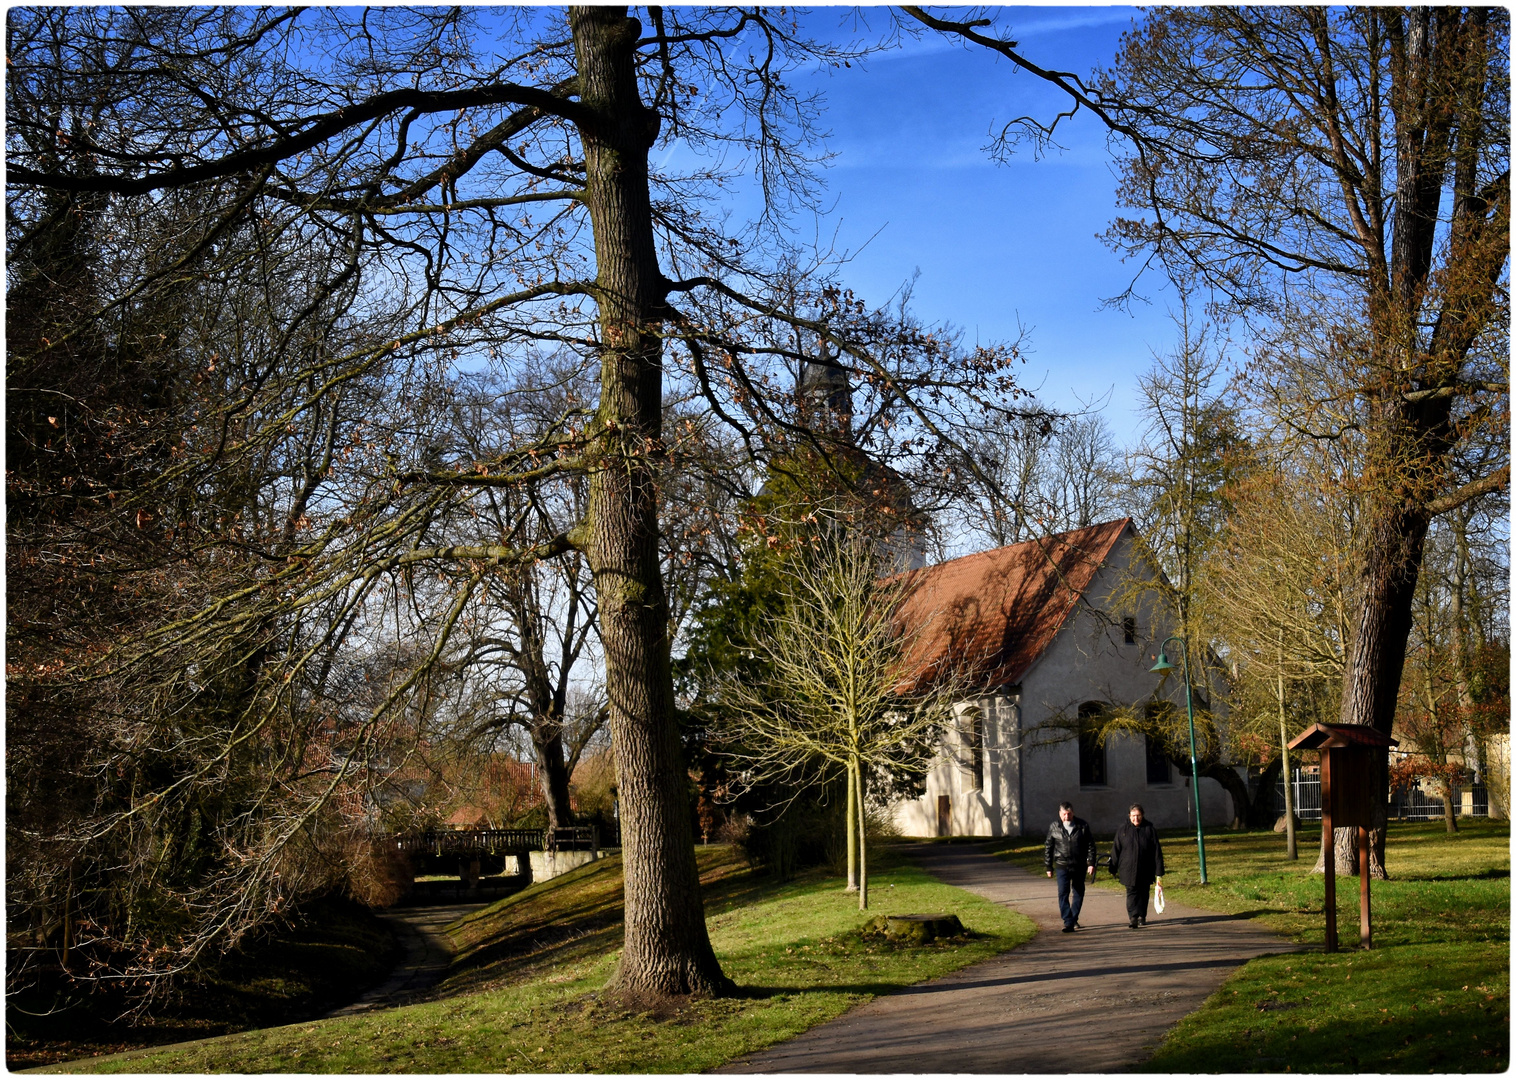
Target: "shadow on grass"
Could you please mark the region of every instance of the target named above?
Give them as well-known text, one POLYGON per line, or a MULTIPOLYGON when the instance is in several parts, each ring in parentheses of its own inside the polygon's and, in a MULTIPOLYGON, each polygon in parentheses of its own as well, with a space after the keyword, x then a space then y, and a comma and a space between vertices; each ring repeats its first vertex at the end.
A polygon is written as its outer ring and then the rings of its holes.
POLYGON ((1286 1065, 1304 1073, 1392 1073, 1425 1072, 1503 1073, 1509 1065, 1509 1038, 1505 1030, 1474 1014, 1435 1018, 1411 1028, 1389 1028, 1376 1016, 1350 1018, 1338 1013, 1317 1029, 1297 1024, 1271 1029, 1260 1019, 1218 1041, 1211 1037, 1192 1037, 1183 1030, 1135 1071, 1169 1073, 1276 1072, 1286 1065))
POLYGON ((1397 877, 1389 880, 1398 882, 1449 882, 1509 879, 1511 871, 1507 868, 1492 868, 1476 874, 1437 874, 1419 875, 1412 877, 1397 877))
MULTIPOLYGON (((707 915, 719 915, 731 910, 748 906, 760 900, 772 897, 775 887, 773 878, 755 875, 735 875, 723 878, 716 882, 702 885, 703 898, 707 906, 707 915)), ((797 877, 785 885, 801 885, 808 877, 797 877)))
POLYGON ((483 947, 469 954, 466 965, 450 973, 441 988, 441 996, 450 996, 480 989, 524 968, 537 968, 562 962, 586 951, 609 951, 618 943, 623 920, 618 915, 593 922, 583 921, 564 926, 543 927, 531 934, 519 934, 483 947))
MULTIPOLYGON (((831 993, 909 996, 962 991, 969 988, 1009 987, 1119 974, 1153 974, 1218 969, 1235 969, 1239 963, 1235 956, 1168 963, 1150 963, 1121 966, 1106 965, 1078 967, 997 978, 962 978, 971 968, 945 974, 929 981, 906 986, 895 983, 863 982, 845 983, 839 982, 822 985, 743 985, 735 996, 743 998, 765 999, 780 995, 801 995, 831 993)), ((1285 950, 1276 953, 1260 954, 1258 959, 1295 954, 1299 950, 1285 950)))
POLYGON ((1261 916, 1282 914, 1280 910, 1275 908, 1258 908, 1234 913, 1220 913, 1201 916, 1188 916, 1171 919, 1165 919, 1163 923, 1171 923, 1177 925, 1191 925, 1213 923, 1238 922, 1246 921, 1261 916))
MULTIPOLYGON (((509 899, 503 908, 492 906, 456 922, 453 929, 480 936, 464 944, 445 980, 432 991, 432 998, 448 998, 477 991, 553 965, 566 963, 594 953, 609 953, 619 945, 624 925, 624 889, 619 858, 614 857, 542 884, 550 887, 509 899), (561 887, 584 888, 588 894, 575 897, 561 887)), ((702 853, 702 888, 708 914, 714 915, 773 895, 773 880, 753 875, 738 861, 713 850, 702 853)), ((802 875, 794 884, 802 887, 810 875, 802 875)))
POLYGON ((730 997, 741 1000, 766 1000, 783 996, 803 996, 817 994, 858 994, 876 996, 884 996, 902 992, 908 988, 892 982, 859 982, 855 983, 829 983, 822 985, 739 985, 730 997))

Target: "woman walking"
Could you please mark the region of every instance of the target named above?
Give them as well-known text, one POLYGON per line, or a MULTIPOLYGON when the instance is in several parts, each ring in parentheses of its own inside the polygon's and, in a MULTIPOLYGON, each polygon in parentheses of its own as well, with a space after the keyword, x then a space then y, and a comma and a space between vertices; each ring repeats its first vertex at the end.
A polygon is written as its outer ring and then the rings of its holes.
POLYGON ((1145 925, 1151 885, 1156 881, 1160 884, 1164 869, 1163 853, 1155 828, 1145 819, 1141 804, 1133 804, 1129 809, 1129 822, 1120 826, 1115 835, 1108 867, 1126 888, 1126 906, 1131 930, 1145 925))

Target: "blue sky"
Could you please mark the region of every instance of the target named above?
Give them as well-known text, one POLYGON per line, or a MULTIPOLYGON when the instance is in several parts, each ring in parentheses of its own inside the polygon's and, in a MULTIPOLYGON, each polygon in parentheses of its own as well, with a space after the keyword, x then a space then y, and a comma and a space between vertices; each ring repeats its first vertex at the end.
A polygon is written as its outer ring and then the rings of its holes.
MULTIPOLYGON (((1115 213, 1115 177, 1102 126, 1085 114, 1058 128, 1065 149, 1036 160, 1028 148, 1000 165, 984 150, 997 124, 1025 113, 1050 118, 1063 103, 1047 85, 992 54, 931 36, 818 81, 828 97, 827 125, 836 159, 825 175, 836 207, 828 223, 837 229, 838 246, 857 252, 844 277, 860 294, 878 303, 918 272, 914 303, 919 316, 958 325, 970 341, 1006 340, 1025 327, 1031 348, 1023 379, 1049 403, 1071 409, 1108 397, 1104 414, 1121 443, 1131 442, 1141 422, 1132 409, 1136 379, 1172 341, 1171 297, 1151 275, 1141 291, 1152 301, 1127 312, 1101 308, 1101 300, 1125 289, 1133 271, 1097 239, 1115 213)), ((1019 7, 1000 12, 1028 60, 1081 74, 1112 60, 1121 34, 1138 14, 1132 7, 1019 7)), ((817 31, 832 30, 841 14, 821 9, 812 15, 817 31)))

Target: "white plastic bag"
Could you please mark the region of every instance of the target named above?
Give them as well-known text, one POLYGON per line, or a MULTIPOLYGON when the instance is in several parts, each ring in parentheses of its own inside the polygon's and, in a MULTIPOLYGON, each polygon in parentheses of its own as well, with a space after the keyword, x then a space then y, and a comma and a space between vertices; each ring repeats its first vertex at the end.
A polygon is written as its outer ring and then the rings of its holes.
POLYGON ((1154 895, 1154 908, 1156 913, 1162 913, 1165 908, 1165 902, 1164 893, 1161 884, 1156 884, 1154 895))

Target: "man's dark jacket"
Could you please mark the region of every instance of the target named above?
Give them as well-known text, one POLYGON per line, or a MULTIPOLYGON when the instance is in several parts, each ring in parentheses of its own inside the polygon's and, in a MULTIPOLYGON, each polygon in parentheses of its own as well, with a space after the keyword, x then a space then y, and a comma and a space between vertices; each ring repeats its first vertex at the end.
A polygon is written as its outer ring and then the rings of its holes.
POLYGON ((1164 874, 1164 862, 1160 843, 1155 829, 1151 823, 1145 820, 1139 825, 1132 825, 1128 820, 1117 829, 1113 842, 1109 868, 1127 888, 1150 883, 1164 874))
POLYGON ((1045 844, 1044 858, 1046 870, 1051 871, 1056 867, 1083 869, 1096 866, 1096 844, 1091 830, 1087 822, 1075 816, 1071 818, 1072 831, 1066 830, 1061 820, 1055 820, 1050 827, 1045 844))

